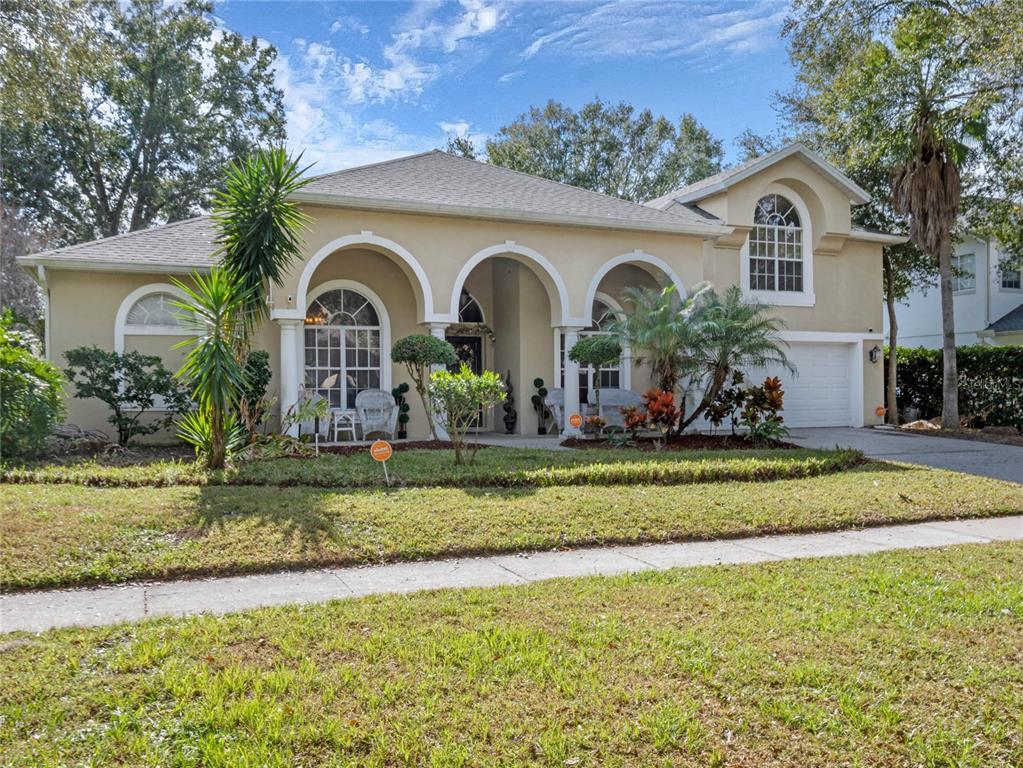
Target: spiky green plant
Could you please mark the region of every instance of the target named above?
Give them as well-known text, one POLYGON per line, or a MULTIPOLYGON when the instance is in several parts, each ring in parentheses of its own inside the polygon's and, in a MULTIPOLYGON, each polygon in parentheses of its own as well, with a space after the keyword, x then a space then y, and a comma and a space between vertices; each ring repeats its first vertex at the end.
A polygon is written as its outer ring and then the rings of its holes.
POLYGON ((228 166, 223 188, 214 198, 213 217, 218 229, 216 240, 223 266, 234 274, 245 296, 243 329, 245 337, 268 313, 267 292, 270 285, 281 287, 292 262, 301 255, 301 230, 311 220, 289 196, 309 182, 303 175, 310 166, 299 168, 301 157, 293 158, 282 148, 260 150, 228 166))
MULTIPOLYGON (((222 468, 226 460, 229 428, 240 397, 247 383, 243 366, 237 356, 239 341, 244 334, 245 309, 251 300, 251 290, 240 286, 234 272, 218 267, 205 274, 194 272, 189 283, 174 279, 174 284, 185 294, 185 300, 174 302, 184 326, 196 334, 174 346, 188 350, 177 375, 191 384, 194 400, 208 422, 209 440, 200 452, 207 467, 213 469, 222 468)), ((182 433, 183 440, 189 437, 182 433)))
POLYGON ((785 328, 784 322, 774 314, 773 306, 753 298, 744 297, 738 286, 731 285, 721 297, 711 288, 704 288, 696 298, 690 317, 692 336, 688 354, 698 369, 704 394, 695 410, 679 422, 680 432, 704 412, 717 397, 729 379, 733 371, 777 365, 790 372, 795 372, 784 351, 785 343, 778 334, 785 328))

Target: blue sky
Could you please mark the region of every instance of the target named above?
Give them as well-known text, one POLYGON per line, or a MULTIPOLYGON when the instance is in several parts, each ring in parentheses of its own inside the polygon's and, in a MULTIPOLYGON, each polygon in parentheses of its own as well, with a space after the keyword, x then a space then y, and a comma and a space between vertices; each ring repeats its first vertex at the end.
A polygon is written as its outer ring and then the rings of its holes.
POLYGON ((273 43, 280 53, 276 80, 285 93, 290 146, 304 151, 318 173, 444 146, 450 134, 467 135, 479 144, 531 106, 553 99, 577 108, 597 95, 610 103, 623 100, 676 120, 683 112, 691 112, 724 142, 730 159, 735 159, 734 139, 745 127, 768 133, 777 126, 771 95, 791 84, 791 71, 778 33, 785 14, 785 3, 754 0, 743 2, 658 2, 639 0, 606 0, 602 2, 516 2, 512 0, 479 0, 404 2, 265 2, 230 0, 216 4, 216 14, 226 28, 273 43))

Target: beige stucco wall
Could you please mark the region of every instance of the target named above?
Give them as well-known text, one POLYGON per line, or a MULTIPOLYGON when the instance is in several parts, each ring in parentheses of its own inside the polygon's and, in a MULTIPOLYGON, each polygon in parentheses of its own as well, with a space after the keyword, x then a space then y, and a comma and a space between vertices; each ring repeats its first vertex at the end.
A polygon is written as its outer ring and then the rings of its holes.
MULTIPOLYGON (((771 183, 785 184, 801 196, 810 212, 815 246, 813 269, 815 306, 780 306, 776 310, 790 331, 870 335, 882 331, 881 246, 849 238, 849 203, 841 191, 804 162, 791 157, 733 187, 729 192, 700 202, 702 206, 737 228, 740 235, 714 243, 694 236, 350 210, 305 205, 314 222, 304 234, 303 258, 288 274, 284 288, 274 288, 272 310, 299 317, 318 286, 329 279, 348 279, 365 285, 380 297, 390 317, 392 341, 410 333, 428 333, 427 321, 450 320, 452 294, 457 292, 459 275, 474 256, 486 251, 490 256, 469 272, 464 285, 480 302, 496 341, 484 340, 485 365, 503 375, 511 369, 521 432, 535 432, 535 415, 529 405, 533 379, 540 376, 552 386, 555 374, 553 325, 584 325, 589 311, 587 299, 599 270, 611 260, 639 251, 665 263, 687 289, 706 279, 720 290, 739 281, 742 235, 751 224, 755 201, 771 183), (344 238, 349 245, 334 251, 327 245, 344 238), (418 265, 430 285, 425 290, 413 264, 418 265), (308 267, 311 258, 324 257, 315 269, 308 267)), ((113 349, 115 314, 126 296, 141 285, 169 282, 166 274, 121 273, 48 268, 51 358, 62 364, 65 350, 86 343, 113 349)), ((628 285, 656 286, 665 275, 636 255, 636 265, 623 263, 604 275, 597 289, 617 299, 628 285)), ((106 406, 73 398, 68 400, 69 420, 82 426, 105 428, 106 406)), ((276 392, 280 392, 280 325, 266 322, 260 329, 254 345, 270 351, 276 392)), ((864 411, 868 424, 876 420, 872 411, 881 398, 882 369, 864 360, 864 411)), ((175 366, 181 354, 168 352, 174 338, 148 337, 128 340, 125 348, 164 353, 169 366, 175 366)), ((425 435, 425 422, 418 399, 412 396, 411 435, 425 435)), ((631 388, 641 391, 650 385, 647 368, 633 363, 631 388)), ((392 386, 407 379, 403 369, 392 369, 392 386)), ((499 411, 492 426, 501 429, 499 411)))

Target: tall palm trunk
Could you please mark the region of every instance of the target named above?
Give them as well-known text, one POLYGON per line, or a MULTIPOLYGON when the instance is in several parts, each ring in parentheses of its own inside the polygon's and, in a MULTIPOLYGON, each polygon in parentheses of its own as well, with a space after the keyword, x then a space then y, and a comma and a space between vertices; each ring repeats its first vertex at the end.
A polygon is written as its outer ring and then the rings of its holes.
POLYGON ((943 401, 942 424, 944 428, 955 429, 959 428, 958 389, 954 311, 951 258, 952 246, 950 238, 945 238, 939 247, 938 256, 942 318, 943 362, 943 401))
POLYGON ((885 252, 883 256, 883 268, 885 273, 886 287, 885 297, 889 323, 889 347, 887 359, 888 377, 886 399, 887 403, 886 422, 898 426, 899 416, 897 397, 897 342, 898 330, 894 284, 894 272, 889 254, 885 252))

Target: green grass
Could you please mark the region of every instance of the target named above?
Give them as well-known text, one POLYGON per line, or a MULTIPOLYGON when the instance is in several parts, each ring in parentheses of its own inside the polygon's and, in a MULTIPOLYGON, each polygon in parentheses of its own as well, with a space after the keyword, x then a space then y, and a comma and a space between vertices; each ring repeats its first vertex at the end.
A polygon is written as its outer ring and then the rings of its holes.
POLYGON ((222 618, 200 617, 90 630, 66 630, 8 639, 0 659, 0 750, 7 765, 238 766, 729 766, 733 767, 842 766, 987 768, 1023 764, 1023 543, 1006 543, 844 558, 679 570, 622 577, 576 579, 486 590, 444 591, 256 611, 222 618))
POLYGON ((870 463, 834 475, 761 483, 707 483, 679 486, 546 487, 529 489, 443 488, 371 489, 336 491, 304 487, 284 488, 237 487, 105 488, 45 484, 0 486, 0 541, 0 579, 5 588, 29 588, 282 569, 603 544, 715 538, 828 529, 939 518, 988 516, 1023 512, 1023 485, 906 465, 870 463))
MULTIPOLYGON (((414 450, 396 452, 388 465, 399 485, 445 487, 530 487, 574 485, 677 484, 735 480, 740 481, 809 477, 840 471, 863 461, 862 453, 850 450, 771 450, 695 451, 652 453, 633 450, 612 451, 597 449, 555 451, 539 449, 487 448, 479 452, 474 465, 455 467, 452 451, 414 450)), ((366 453, 347 457, 325 456, 309 459, 286 459, 244 462, 225 471, 209 472, 192 463, 177 461, 156 461, 127 466, 111 466, 95 460, 9 464, 0 467, 0 483, 64 483, 106 487, 197 485, 250 485, 340 487, 364 487, 385 486, 382 467, 366 453)))

